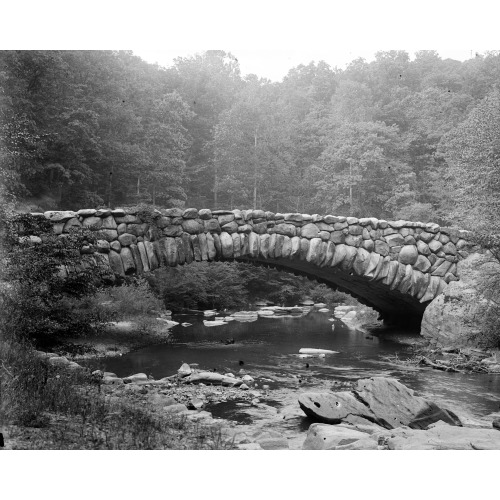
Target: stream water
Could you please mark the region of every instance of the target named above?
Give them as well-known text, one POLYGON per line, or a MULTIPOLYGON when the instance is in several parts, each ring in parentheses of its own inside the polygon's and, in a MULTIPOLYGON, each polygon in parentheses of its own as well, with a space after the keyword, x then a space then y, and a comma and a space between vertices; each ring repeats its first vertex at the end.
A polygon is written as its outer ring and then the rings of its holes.
MULTIPOLYGON (((383 356, 396 354, 403 359, 411 355, 410 344, 418 339, 418 333, 404 330, 376 328, 363 332, 350 330, 341 320, 328 321, 332 314, 313 311, 301 318, 281 317, 261 318, 252 322, 230 322, 224 326, 206 327, 203 323, 203 316, 185 315, 174 315, 173 319, 179 323, 188 322, 193 326, 185 327, 179 325, 172 328, 171 343, 150 346, 120 357, 105 360, 106 369, 122 377, 139 372, 153 375, 157 379, 174 374, 182 363, 197 363, 201 369, 216 370, 220 373, 238 373, 243 370, 254 378, 260 390, 264 384, 270 386, 268 404, 283 407, 298 408, 297 399, 299 392, 328 389, 346 382, 372 376, 393 376, 421 395, 445 404, 450 408, 479 416, 498 411, 500 403, 500 375, 447 373, 430 369, 397 366, 384 360, 383 356), (299 358, 299 349, 304 347, 334 350, 339 352, 322 358, 299 358), (234 344, 224 345, 224 339, 234 339, 234 344), (273 393, 277 397, 272 401, 273 393)), ((214 415, 244 421, 247 415, 243 406, 228 402, 209 409, 214 415)))

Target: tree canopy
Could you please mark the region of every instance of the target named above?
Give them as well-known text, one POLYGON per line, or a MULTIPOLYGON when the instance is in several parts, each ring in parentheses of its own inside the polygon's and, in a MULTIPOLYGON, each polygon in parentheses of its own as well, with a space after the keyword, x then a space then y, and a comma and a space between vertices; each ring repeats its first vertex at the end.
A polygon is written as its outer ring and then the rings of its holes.
POLYGON ((470 225, 473 219, 497 221, 499 185, 498 161, 500 52, 488 52, 463 62, 441 58, 436 51, 421 51, 411 55, 404 51, 378 52, 372 62, 356 58, 343 71, 320 61, 292 68, 282 82, 276 83, 251 75, 242 76, 236 56, 219 49, 177 59, 169 69, 150 64, 128 51, 0 51, 0 194, 3 200, 33 200, 33 209, 119 206, 146 203, 161 207, 256 208, 279 212, 293 211, 434 221, 451 225, 470 225))

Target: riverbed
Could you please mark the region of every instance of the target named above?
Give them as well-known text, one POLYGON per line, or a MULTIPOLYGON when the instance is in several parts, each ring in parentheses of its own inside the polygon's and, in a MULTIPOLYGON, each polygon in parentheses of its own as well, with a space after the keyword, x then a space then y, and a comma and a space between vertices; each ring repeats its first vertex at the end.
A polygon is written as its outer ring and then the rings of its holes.
POLYGON ((216 417, 230 419, 244 425, 259 423, 263 426, 294 432, 305 432, 310 423, 298 407, 297 399, 300 392, 348 388, 349 384, 361 378, 376 376, 392 376, 421 395, 440 403, 453 410, 479 417, 498 411, 500 404, 500 375, 447 373, 427 368, 403 367, 386 362, 385 355, 397 355, 404 360, 412 354, 411 346, 421 340, 417 331, 405 329, 372 327, 364 331, 351 330, 339 319, 333 319, 331 311, 327 313, 314 310, 302 317, 261 317, 255 321, 247 322, 232 321, 224 325, 211 327, 203 325, 203 315, 174 315, 172 319, 180 323, 190 323, 191 327, 179 325, 172 327, 170 343, 154 345, 121 356, 103 360, 106 369, 121 377, 140 372, 150 375, 157 379, 174 374, 183 363, 196 364, 200 369, 238 375, 247 374, 255 379, 253 388, 261 393, 257 404, 235 400, 211 404, 206 408, 216 417), (337 352, 321 358, 305 358, 298 356, 301 348, 329 349, 337 352))

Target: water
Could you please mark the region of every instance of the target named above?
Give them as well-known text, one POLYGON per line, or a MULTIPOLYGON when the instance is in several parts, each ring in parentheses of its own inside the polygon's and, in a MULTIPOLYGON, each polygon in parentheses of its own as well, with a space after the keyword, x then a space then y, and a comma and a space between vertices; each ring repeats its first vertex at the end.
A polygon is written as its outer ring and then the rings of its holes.
MULTIPOLYGON (((266 404, 297 406, 297 395, 302 391, 327 390, 346 382, 372 376, 393 376, 421 395, 446 404, 451 408, 479 416, 498 411, 500 403, 500 375, 446 373, 430 369, 402 368, 384 360, 383 356, 396 354, 403 359, 411 356, 410 342, 418 340, 418 333, 399 330, 372 329, 367 332, 352 331, 339 320, 329 321, 330 313, 312 312, 305 316, 297 318, 260 318, 253 322, 231 322, 223 326, 207 327, 203 325, 203 316, 185 315, 174 315, 174 321, 192 323, 191 327, 175 326, 172 330, 171 343, 150 346, 117 358, 105 360, 106 369, 122 376, 140 372, 153 375, 157 379, 174 374, 182 363, 197 363, 200 369, 237 374, 242 369, 255 378, 260 387, 266 383, 279 398, 266 404), (302 347, 327 349, 339 352, 322 358, 299 359, 298 353, 302 347), (234 338, 234 344, 224 345, 221 341, 234 338)), ((239 418, 232 402, 210 410, 221 414, 230 409, 233 417, 239 418)))

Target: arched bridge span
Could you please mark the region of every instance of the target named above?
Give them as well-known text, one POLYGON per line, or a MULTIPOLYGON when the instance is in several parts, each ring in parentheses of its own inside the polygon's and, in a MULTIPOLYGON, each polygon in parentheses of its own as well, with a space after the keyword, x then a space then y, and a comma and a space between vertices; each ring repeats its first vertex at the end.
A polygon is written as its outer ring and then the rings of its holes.
POLYGON ((62 234, 74 227, 86 227, 99 232, 97 247, 83 247, 82 253, 92 254, 92 258, 104 263, 118 276, 147 273, 161 266, 176 266, 198 261, 237 260, 275 267, 310 277, 337 289, 350 293, 364 303, 379 311, 384 319, 420 318, 427 304, 443 291, 449 282, 458 279, 456 262, 478 249, 469 243, 469 232, 440 227, 436 224, 406 221, 387 221, 374 218, 361 218, 327 215, 291 213, 282 214, 255 210, 202 210, 173 208, 148 212, 132 210, 85 209, 77 211, 53 211, 38 215, 52 221, 55 234, 62 234))

